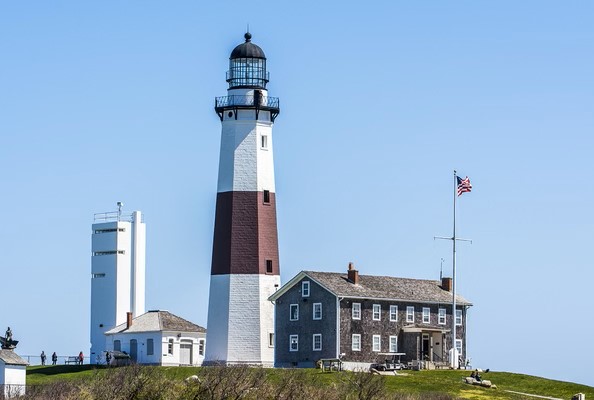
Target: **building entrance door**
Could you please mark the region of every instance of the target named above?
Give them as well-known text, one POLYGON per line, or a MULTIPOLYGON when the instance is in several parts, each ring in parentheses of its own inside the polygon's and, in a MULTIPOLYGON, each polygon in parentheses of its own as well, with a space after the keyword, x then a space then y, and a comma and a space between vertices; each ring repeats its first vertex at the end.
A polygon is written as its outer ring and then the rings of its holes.
POLYGON ((425 360, 430 360, 430 338, 428 333, 423 333, 422 336, 422 344, 421 349, 422 359, 425 360))
POLYGON ((192 342, 190 341, 182 341, 180 345, 180 364, 183 365, 192 365, 192 342))
POLYGON ((137 360, 137 350, 138 352, 137 340, 135 339, 131 339, 130 342, 130 357, 132 361, 136 362, 137 360))

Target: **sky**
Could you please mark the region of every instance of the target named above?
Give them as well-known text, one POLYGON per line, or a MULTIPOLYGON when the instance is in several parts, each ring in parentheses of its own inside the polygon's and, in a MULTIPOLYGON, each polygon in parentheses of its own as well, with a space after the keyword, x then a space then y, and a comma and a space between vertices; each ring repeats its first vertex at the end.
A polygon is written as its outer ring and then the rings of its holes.
POLYGON ((1 329, 11 326, 21 355, 37 355, 41 352, 74 355, 89 349, 91 230, 94 213, 117 210, 116 201, 125 202, 124 211, 142 210, 147 227, 146 309, 167 310, 206 327, 221 123, 213 110, 215 96, 225 96, 229 54, 249 27, 253 42, 264 49, 270 74, 269 95, 280 98, 281 112, 273 128, 281 278, 285 283, 302 270, 343 272, 352 261, 361 273, 438 280, 442 257, 444 274, 451 274, 451 242, 433 239, 452 234, 453 170, 472 179, 473 191, 458 198, 458 236, 473 240, 457 247, 457 290, 474 304, 468 316, 468 353, 473 366, 535 375, 594 385, 590 362, 594 355, 594 344, 587 340, 594 328, 592 233, 594 229, 594 73, 594 3, 587 1, 382 1, 218 2, 135 0, 90 2, 33 0, 0 2, 0 209, 3 215, 0 230, 1 329))

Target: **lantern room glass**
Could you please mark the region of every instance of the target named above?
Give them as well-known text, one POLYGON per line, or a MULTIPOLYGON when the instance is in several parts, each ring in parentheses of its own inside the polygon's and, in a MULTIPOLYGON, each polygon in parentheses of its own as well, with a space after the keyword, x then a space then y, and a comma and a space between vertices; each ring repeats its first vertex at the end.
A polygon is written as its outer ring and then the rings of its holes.
POLYGON ((270 76, 266 70, 266 60, 258 58, 237 58, 230 60, 230 68, 227 74, 227 81, 229 84, 229 88, 244 87, 255 87, 265 89, 270 76))

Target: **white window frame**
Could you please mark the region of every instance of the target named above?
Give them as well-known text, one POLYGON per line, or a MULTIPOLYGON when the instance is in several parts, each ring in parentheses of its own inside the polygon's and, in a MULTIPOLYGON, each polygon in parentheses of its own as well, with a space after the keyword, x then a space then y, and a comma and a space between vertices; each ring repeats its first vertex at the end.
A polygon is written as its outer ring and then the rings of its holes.
POLYGON ((322 334, 313 334, 312 339, 312 350, 315 351, 321 351, 322 349, 322 334), (316 346, 316 339, 319 338, 319 346, 316 346))
POLYGON ((381 305, 379 304, 373 304, 372 309, 373 310, 372 319, 375 321, 380 321, 381 319, 381 305))
POLYGON ((423 307, 422 310, 422 322, 425 324, 429 324, 430 322, 430 312, 431 312, 429 307, 423 307))
POLYGON ((396 305, 390 305, 390 321, 395 322, 393 321, 398 321, 398 306, 396 305))
POLYGON ((321 320, 322 318, 322 303, 313 303, 313 320, 321 320), (319 310, 319 316, 316 315, 319 310))
POLYGON ((352 345, 351 347, 352 351, 361 351, 361 335, 359 334, 352 334, 352 345))
POLYGON ((302 289, 301 291, 302 297, 309 297, 310 295, 310 281, 303 281, 302 284, 302 289))
POLYGON ((398 336, 389 336, 389 352, 393 353, 397 353, 398 351, 398 336))
POLYGON ((462 356, 462 340, 460 339, 456 339, 455 344, 457 351, 459 356, 462 356))
POLYGON ((462 326, 462 310, 458 309, 456 309, 456 326, 462 326))
POLYGON ((297 352, 299 349, 299 339, 298 335, 289 335, 289 352, 297 352), (295 344, 295 346, 292 345, 295 344))
POLYGON ((441 325, 446 325, 446 318, 447 312, 445 308, 439 308, 438 311, 438 324, 441 325))
POLYGON ((290 304, 290 321, 298 321, 299 319, 299 304, 290 304), (296 318, 293 318, 293 309, 296 309, 296 318))
POLYGON ((361 303, 352 303, 352 319, 355 320, 361 320, 361 303))
POLYGON ((406 322, 413 322, 414 324, 414 313, 415 309, 414 306, 407 306, 406 311, 406 322))
POLYGON ((372 338, 372 351, 375 352, 380 352, 381 350, 381 336, 379 335, 373 335, 372 338))

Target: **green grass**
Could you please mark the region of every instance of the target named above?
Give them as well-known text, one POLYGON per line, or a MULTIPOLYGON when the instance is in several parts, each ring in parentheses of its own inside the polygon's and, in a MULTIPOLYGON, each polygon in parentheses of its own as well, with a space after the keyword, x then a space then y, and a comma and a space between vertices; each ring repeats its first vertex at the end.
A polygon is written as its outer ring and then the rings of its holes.
MULTIPOLYGON (((386 376, 385 384, 389 393, 398 393, 417 394, 430 392, 437 393, 446 393, 464 399, 474 400, 489 399, 503 399, 518 400, 531 398, 524 396, 507 392, 512 391, 571 400, 571 396, 579 392, 586 394, 586 399, 594 399, 594 388, 588 386, 519 374, 500 372, 491 372, 483 374, 483 378, 489 380, 496 385, 498 389, 492 389, 469 385, 462 382, 463 377, 468 376, 469 371, 459 370, 444 370, 442 371, 403 371, 402 375, 394 376, 386 376)), ((27 385, 42 385, 60 380, 91 379, 94 375, 103 373, 105 369, 87 365, 79 366, 35 366, 27 368, 27 385)), ((348 372, 336 373, 322 373, 318 370, 300 370, 319 385, 329 386, 344 380, 348 372)), ((186 367, 157 367, 171 380, 181 380, 198 372, 200 368, 186 367)), ((280 381, 282 375, 291 370, 273 369, 267 370, 270 381, 280 381)))

